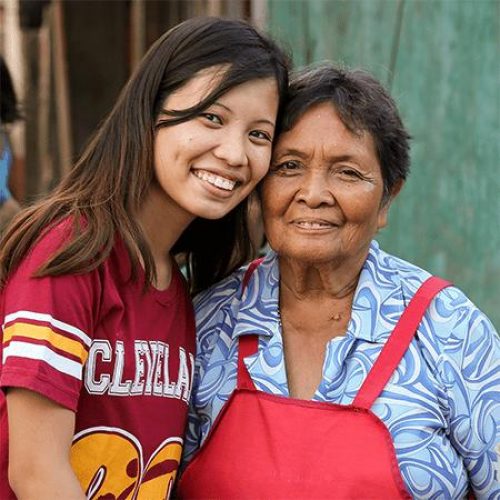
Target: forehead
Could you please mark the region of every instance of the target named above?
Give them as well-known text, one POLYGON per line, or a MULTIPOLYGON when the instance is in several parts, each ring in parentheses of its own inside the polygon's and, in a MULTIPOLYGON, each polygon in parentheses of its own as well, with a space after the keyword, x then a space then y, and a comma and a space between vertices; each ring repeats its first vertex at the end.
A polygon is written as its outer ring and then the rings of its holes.
MULTIPOLYGON (((261 119, 275 122, 279 99, 279 92, 276 78, 271 77, 255 78, 231 87, 217 99, 218 103, 224 104, 235 113, 244 111, 249 121, 261 119)), ((163 107, 169 109, 181 110, 196 106, 210 95, 222 81, 228 68, 227 64, 208 68, 200 71, 182 86, 165 99, 163 107)))
POLYGON ((219 84, 223 78, 227 69, 227 65, 217 65, 199 71, 180 87, 170 94, 165 100, 164 104, 169 106, 172 109, 180 109, 194 106, 208 96, 219 84))
POLYGON ((314 105, 307 109, 296 121, 291 129, 281 134, 277 142, 276 151, 278 152, 284 148, 303 149, 314 149, 320 147, 327 150, 345 150, 345 152, 357 152, 364 155, 369 155, 378 158, 375 143, 371 134, 367 131, 353 132, 346 127, 332 103, 328 102, 322 102, 314 105))

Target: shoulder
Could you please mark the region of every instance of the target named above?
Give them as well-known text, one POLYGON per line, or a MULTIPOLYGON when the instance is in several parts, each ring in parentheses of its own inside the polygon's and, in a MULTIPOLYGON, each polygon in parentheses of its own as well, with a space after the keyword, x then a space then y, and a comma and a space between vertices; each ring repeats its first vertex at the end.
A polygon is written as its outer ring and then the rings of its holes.
POLYGON ((215 347, 219 342, 224 329, 227 333, 224 344, 231 342, 243 278, 246 271, 246 266, 234 272, 226 278, 205 290, 196 296, 193 301, 195 314, 196 334, 196 349, 195 386, 200 375, 206 368, 215 347))
POLYGON ((209 317, 213 315, 214 310, 218 310, 225 307, 233 301, 241 290, 242 283, 244 275, 248 266, 244 266, 233 273, 221 281, 210 287, 197 295, 193 300, 197 321, 201 324, 210 319, 209 317))
POLYGON ((20 310, 33 311, 37 313, 49 314, 58 320, 76 325, 80 328, 85 323, 85 327, 88 331, 88 319, 95 317, 102 294, 103 286, 100 270, 96 270, 83 273, 62 274, 39 276, 38 272, 42 266, 67 244, 71 236, 72 230, 72 224, 70 219, 65 219, 44 230, 39 238, 28 251, 19 264, 9 276, 2 290, 3 313, 6 315, 20 310))
POLYGON ((26 283, 31 282, 34 284, 40 280, 36 277, 41 268, 47 263, 60 251, 66 246, 71 237, 72 227, 68 218, 48 226, 43 229, 38 237, 26 250, 17 264, 10 272, 6 280, 5 286, 15 283, 26 283))
MULTIPOLYGON (((421 338, 425 337, 441 355, 451 352, 468 352, 472 349, 480 349, 499 342, 499 338, 490 320, 470 299, 458 286, 451 285, 440 291, 431 302, 426 312, 418 333, 421 338)), ((378 278, 382 279, 392 273, 396 275, 401 287, 402 295, 406 307, 421 285, 431 276, 429 272, 413 264, 385 252, 375 245, 374 252, 369 252, 377 271, 378 278)))
MULTIPOLYGON (((433 275, 430 272, 416 265, 382 250, 375 241, 373 241, 367 261, 367 265, 371 268, 371 274, 374 280, 380 283, 390 282, 393 287, 400 286, 402 292, 402 296, 406 307, 423 283, 433 275)), ((437 301, 442 302, 446 308, 455 308, 458 300, 463 303, 467 302, 471 307, 473 305, 463 292, 453 285, 445 288, 437 294, 433 302, 437 301)))
MULTIPOLYGON (((24 255, 18 267, 26 269, 34 273, 44 264, 71 245, 80 234, 84 231, 87 224, 82 216, 78 224, 73 216, 67 216, 50 224, 42 229, 41 233, 24 255)), ((116 268, 120 268, 121 272, 124 276, 130 274, 130 260, 124 244, 117 233, 115 237, 111 251, 102 264, 105 268, 111 262, 116 268)), ((79 252, 85 255, 85 248, 82 247, 71 254, 71 258, 78 256, 79 252)), ((76 270, 67 273, 75 276, 89 274, 85 271, 80 271, 76 270)), ((87 265, 92 263, 90 256, 88 260, 84 260, 82 264, 82 268, 88 268, 87 265)), ((66 273, 60 273, 61 277, 66 273)))
POLYGON ((72 233, 72 222, 70 218, 66 218, 45 228, 40 236, 31 247, 27 253, 23 263, 32 262, 41 265, 48 259, 67 244, 71 237, 72 233))
POLYGON ((380 248, 377 242, 373 241, 371 245, 365 267, 369 270, 373 280, 380 286, 386 283, 392 283, 396 286, 400 284, 404 288, 413 295, 420 285, 431 276, 431 273, 403 259, 389 253, 380 248))
POLYGON ((243 295, 243 281, 250 264, 246 264, 234 272, 224 279, 200 293, 194 299, 194 306, 197 317, 197 321, 201 324, 206 320, 207 316, 212 316, 214 309, 219 309, 227 307, 236 302, 239 303, 241 299, 246 300, 249 294, 255 290, 255 288, 262 289, 266 287, 269 273, 274 273, 278 266, 276 254, 270 252, 254 270, 249 277, 246 287, 245 293, 243 295))
POLYGON ((193 301, 196 325, 197 358, 201 359, 208 355, 212 350, 213 346, 218 340, 223 323, 229 323, 228 328, 231 335, 233 325, 237 312, 239 299, 241 294, 242 283, 246 270, 246 266, 239 269, 218 283, 197 295, 193 301))
POLYGON ((197 295, 194 300, 194 305, 196 317, 197 335, 199 348, 211 343, 211 339, 217 338, 223 329, 227 335, 231 336, 237 322, 237 318, 241 310, 260 306, 256 302, 266 301, 269 296, 273 294, 274 288, 278 286, 278 266, 277 257, 274 252, 270 252, 265 258, 254 270, 248 280, 243 291, 243 281, 250 265, 245 265, 220 282, 197 295))

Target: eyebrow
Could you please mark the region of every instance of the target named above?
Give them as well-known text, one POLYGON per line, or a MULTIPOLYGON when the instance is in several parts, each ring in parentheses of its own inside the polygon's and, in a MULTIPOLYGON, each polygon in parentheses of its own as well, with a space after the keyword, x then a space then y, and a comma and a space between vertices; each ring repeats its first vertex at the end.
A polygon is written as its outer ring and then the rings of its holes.
MULTIPOLYGON (((230 108, 218 101, 214 101, 212 104, 220 107, 224 109, 230 113, 233 114, 233 112, 230 108)), ((268 124, 275 128, 275 123, 269 120, 265 119, 258 119, 253 122, 254 123, 263 123, 268 124)))
MULTIPOLYGON (((295 156, 305 160, 310 156, 306 153, 296 149, 290 148, 281 151, 277 149, 275 156, 279 157, 291 155, 289 156, 295 156)), ((334 155, 327 158, 327 160, 333 163, 345 161, 351 161, 355 160, 355 156, 347 154, 343 155, 337 155, 339 156, 334 155)))
POLYGON ((307 154, 299 150, 288 148, 290 149, 281 150, 277 149, 275 155, 279 157, 284 156, 290 155, 291 156, 296 156, 302 159, 306 159, 308 156, 307 154))

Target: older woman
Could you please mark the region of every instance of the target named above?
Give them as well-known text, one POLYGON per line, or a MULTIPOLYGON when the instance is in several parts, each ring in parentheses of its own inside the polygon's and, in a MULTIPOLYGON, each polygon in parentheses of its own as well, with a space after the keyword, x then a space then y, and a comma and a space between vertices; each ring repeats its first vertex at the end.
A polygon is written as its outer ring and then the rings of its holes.
POLYGON ((389 206, 403 185, 409 169, 408 138, 393 101, 376 80, 365 73, 325 66, 300 72, 293 82, 283 129, 275 149, 272 166, 261 190, 266 235, 273 250, 264 260, 238 272, 199 296, 197 301, 198 349, 192 406, 186 446, 188 464, 178 488, 184 498, 462 498, 472 491, 478 498, 500 499, 498 444, 500 440, 500 341, 491 323, 459 289, 417 267, 384 252, 373 239, 379 229, 386 225, 389 206))

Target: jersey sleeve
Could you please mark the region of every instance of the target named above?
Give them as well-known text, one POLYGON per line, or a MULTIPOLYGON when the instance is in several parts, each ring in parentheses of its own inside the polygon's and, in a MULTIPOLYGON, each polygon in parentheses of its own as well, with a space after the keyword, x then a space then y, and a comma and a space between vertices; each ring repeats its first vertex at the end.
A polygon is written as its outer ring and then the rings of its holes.
POLYGON ((451 442, 461 457, 469 475, 470 485, 476 498, 500 498, 500 338, 489 319, 461 293, 453 298, 455 309, 461 311, 460 319, 443 346, 440 367, 441 377, 448 394, 449 422, 449 434, 451 442))
POLYGON ((32 390, 71 410, 76 411, 81 388, 83 367, 87 358, 96 316, 99 305, 100 287, 98 271, 77 275, 37 278, 32 275, 57 249, 64 239, 64 228, 58 227, 48 232, 33 248, 10 277, 2 292, 2 361, 0 371, 0 388, 17 387, 32 390))

